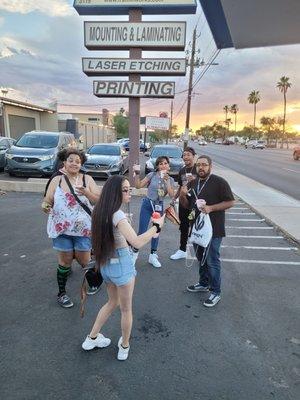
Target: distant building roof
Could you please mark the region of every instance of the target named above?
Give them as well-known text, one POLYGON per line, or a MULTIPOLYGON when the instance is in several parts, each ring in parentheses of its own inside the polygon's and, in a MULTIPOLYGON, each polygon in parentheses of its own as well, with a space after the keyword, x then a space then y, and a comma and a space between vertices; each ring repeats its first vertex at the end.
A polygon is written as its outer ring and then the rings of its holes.
POLYGON ((55 109, 47 108, 44 107, 39 105, 36 105, 21 101, 4 97, 0 97, 0 101, 4 104, 15 106, 32 110, 42 112, 55 113, 56 111, 55 109))
POLYGON ((221 49, 233 47, 237 49, 256 47, 279 45, 296 44, 300 44, 300 26, 299 22, 300 8, 300 0, 294 0, 199 0, 218 49, 221 49))
POLYGON ((93 114, 97 115, 102 114, 102 109, 100 105, 98 107, 97 105, 93 106, 75 105, 71 105, 59 104, 57 105, 58 111, 58 113, 63 114, 93 114))

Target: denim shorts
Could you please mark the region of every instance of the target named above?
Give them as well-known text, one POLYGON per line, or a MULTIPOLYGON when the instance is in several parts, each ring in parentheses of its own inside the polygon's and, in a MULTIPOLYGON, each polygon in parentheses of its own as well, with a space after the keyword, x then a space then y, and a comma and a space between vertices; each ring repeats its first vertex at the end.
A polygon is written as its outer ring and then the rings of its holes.
POLYGON ((52 239, 53 243, 53 249, 63 252, 69 252, 74 250, 87 252, 91 250, 91 239, 90 237, 80 236, 73 236, 62 234, 57 237, 52 239))
POLYGON ((128 284, 137 273, 134 264, 131 252, 130 252, 129 248, 120 248, 115 250, 116 256, 115 258, 111 258, 107 264, 101 268, 101 272, 103 279, 106 283, 112 283, 116 285, 116 286, 120 286, 128 284))

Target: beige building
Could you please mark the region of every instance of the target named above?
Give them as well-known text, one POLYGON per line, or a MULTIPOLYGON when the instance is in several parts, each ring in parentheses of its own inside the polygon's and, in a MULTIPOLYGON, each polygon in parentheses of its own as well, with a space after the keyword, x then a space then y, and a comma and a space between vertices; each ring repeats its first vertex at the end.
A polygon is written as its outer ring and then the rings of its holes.
POLYGON ((58 121, 56 109, 46 108, 41 106, 15 100, 4 97, 0 97, 0 135, 16 139, 26 132, 34 130, 53 131, 58 131, 58 121))
POLYGON ((78 105, 69 105, 57 104, 57 111, 62 119, 64 116, 65 118, 76 119, 81 122, 93 123, 103 125, 109 126, 113 126, 113 120, 114 114, 110 113, 107 109, 103 108, 102 111, 92 110, 86 110, 86 107, 78 105))
POLYGON ((116 141, 116 133, 113 124, 113 119, 114 115, 110 113, 107 109, 102 109, 102 112, 94 111, 86 111, 84 106, 64 105, 58 105, 58 123, 60 131, 69 131, 75 134, 75 137, 79 140, 81 147, 85 149, 96 143, 108 143, 116 141), (73 129, 69 129, 72 124, 73 129))

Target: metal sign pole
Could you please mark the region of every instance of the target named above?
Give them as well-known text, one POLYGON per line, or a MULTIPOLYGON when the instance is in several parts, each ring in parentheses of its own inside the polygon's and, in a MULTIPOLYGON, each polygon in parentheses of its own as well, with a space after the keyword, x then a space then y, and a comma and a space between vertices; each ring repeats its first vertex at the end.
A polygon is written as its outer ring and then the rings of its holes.
MULTIPOLYGON (((135 184, 134 183, 133 172, 133 166, 137 161, 139 164, 139 152, 140 122, 140 98, 136 97, 137 98, 129 98, 129 140, 130 144, 129 155, 129 180, 131 185, 135 184)), ((141 22, 142 18, 142 11, 138 9, 134 9, 129 11, 129 22, 141 22)), ((140 59, 142 56, 142 50, 139 48, 131 48, 129 51, 129 57, 133 59, 140 59)), ((134 74, 129 74, 129 81, 133 81, 137 82, 140 81, 140 75, 134 74)))

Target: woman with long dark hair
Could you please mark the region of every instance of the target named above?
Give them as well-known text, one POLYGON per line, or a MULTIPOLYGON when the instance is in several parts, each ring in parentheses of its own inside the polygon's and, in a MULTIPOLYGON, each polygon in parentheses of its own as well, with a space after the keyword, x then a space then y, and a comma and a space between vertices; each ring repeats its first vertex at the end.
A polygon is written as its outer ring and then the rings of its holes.
MULTIPOLYGON (((134 166, 135 178, 135 187, 138 188, 148 187, 147 196, 143 198, 140 213, 138 234, 141 234, 147 230, 151 216, 153 212, 159 212, 162 216, 164 209, 164 199, 166 195, 169 195, 172 199, 174 195, 174 185, 175 183, 173 178, 169 176, 170 164, 168 156, 161 156, 156 159, 155 166, 155 171, 147 174, 144 179, 140 180, 139 172, 141 167, 137 165, 134 166)), ((161 264, 158 259, 157 251, 159 238, 158 237, 151 240, 151 250, 148 261, 153 267, 160 268, 161 264)), ((135 258, 137 258, 137 252, 135 252, 135 258)))
POLYGON ((159 233, 164 221, 164 216, 158 219, 153 220, 153 226, 146 232, 138 236, 130 225, 124 212, 120 209, 123 204, 129 203, 130 199, 130 185, 128 180, 122 176, 112 176, 107 181, 103 187, 100 198, 94 209, 92 217, 92 241, 96 263, 101 269, 102 276, 107 287, 108 299, 107 303, 100 309, 90 333, 86 338, 82 345, 83 350, 90 350, 96 347, 106 347, 111 343, 110 339, 104 337, 100 332, 103 326, 113 311, 120 305, 121 317, 121 327, 122 335, 119 340, 118 345, 118 360, 126 360, 129 353, 129 342, 132 325, 132 299, 135 281, 136 272, 132 255, 128 243, 135 248, 139 249, 159 233))

